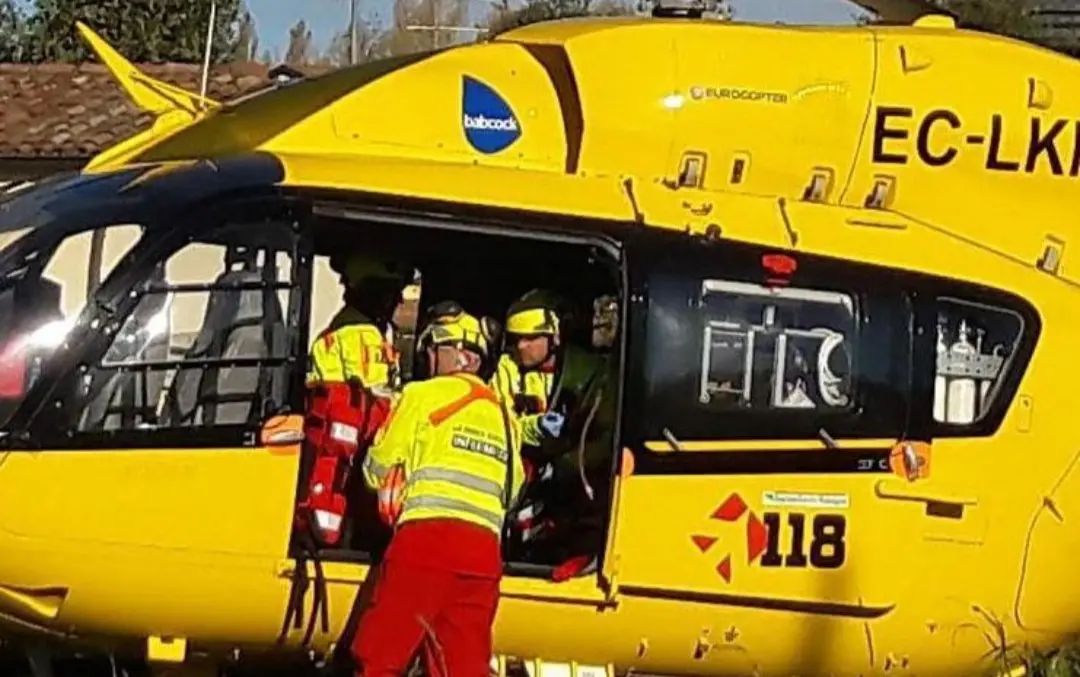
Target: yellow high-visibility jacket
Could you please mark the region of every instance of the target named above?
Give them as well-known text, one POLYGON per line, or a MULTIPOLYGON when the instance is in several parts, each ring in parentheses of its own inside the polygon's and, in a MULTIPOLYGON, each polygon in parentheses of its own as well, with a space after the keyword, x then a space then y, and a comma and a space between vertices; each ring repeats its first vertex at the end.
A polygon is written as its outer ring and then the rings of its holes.
POLYGON ((429 518, 456 518, 490 529, 500 538, 507 507, 516 501, 524 480, 524 471, 520 456, 521 432, 518 418, 505 407, 491 388, 475 375, 460 373, 407 384, 369 450, 362 468, 367 485, 377 491, 392 467, 401 463, 406 469, 402 511, 397 524, 429 518))
POLYGON ((517 363, 507 354, 503 354, 498 361, 496 370, 491 379, 491 385, 502 400, 511 410, 515 410, 521 421, 523 444, 537 446, 541 444, 542 438, 539 426, 539 419, 548 408, 549 400, 554 384, 555 373, 536 370, 523 371, 517 363), (531 399, 531 408, 540 413, 525 413, 519 405, 531 399))
MULTIPOLYGON (((532 400, 532 404, 540 414, 525 414, 518 410, 521 421, 524 445, 539 446, 543 440, 539 425, 542 414, 548 410, 555 385, 556 374, 537 370, 524 370, 507 354, 502 354, 492 377, 492 385, 503 400, 513 409, 518 399, 532 400)), ((607 366, 607 361, 570 343, 565 349, 566 351, 562 366, 563 391, 568 395, 572 395, 577 406, 589 406, 584 400, 593 390, 607 366)), ((614 399, 613 393, 608 399, 614 399)))
POLYGON ((367 388, 372 389, 397 388, 398 357, 395 350, 383 334, 369 318, 347 306, 337 313, 327 329, 312 343, 306 380, 308 386, 324 383, 343 383, 354 379, 367 388))

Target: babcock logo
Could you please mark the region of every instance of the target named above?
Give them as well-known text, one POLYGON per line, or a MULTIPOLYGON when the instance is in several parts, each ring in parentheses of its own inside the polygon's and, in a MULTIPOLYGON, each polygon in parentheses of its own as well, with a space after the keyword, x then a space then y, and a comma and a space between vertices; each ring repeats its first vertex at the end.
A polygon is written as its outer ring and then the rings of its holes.
POLYGON ((489 86, 471 77, 463 76, 463 94, 462 103, 463 127, 467 141, 477 151, 487 154, 496 153, 510 147, 521 135, 520 125, 514 113, 504 99, 489 86))

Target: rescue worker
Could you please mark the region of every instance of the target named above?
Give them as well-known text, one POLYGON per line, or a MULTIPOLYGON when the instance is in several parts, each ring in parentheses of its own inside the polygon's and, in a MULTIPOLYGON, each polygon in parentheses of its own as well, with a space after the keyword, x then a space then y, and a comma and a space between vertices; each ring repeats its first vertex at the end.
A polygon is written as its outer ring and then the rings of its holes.
POLYGON ((517 420, 488 385, 476 375, 489 349, 490 337, 478 320, 450 301, 436 307, 433 319, 416 340, 427 356, 430 378, 406 385, 386 424, 377 434, 362 468, 367 485, 379 493, 380 508, 396 529, 382 563, 371 606, 362 617, 352 648, 359 676, 384 677, 403 675, 416 649, 424 643, 428 674, 455 677, 487 677, 492 653, 492 634, 502 572, 501 537, 506 511, 522 488, 521 431, 517 420))
POLYGON ((579 412, 572 430, 567 431, 575 451, 556 457, 552 474, 559 491, 572 497, 562 507, 570 516, 568 523, 570 528, 561 553, 563 558, 551 576, 557 582, 596 571, 597 556, 604 546, 607 499, 612 475, 617 406, 616 391, 619 363, 615 348, 618 335, 619 300, 613 295, 602 295, 593 300, 591 345, 595 349, 593 368, 588 379, 581 387, 579 412), (582 491, 569 491, 571 484, 577 484, 582 491))
POLYGON ((541 480, 529 489, 529 498, 514 518, 524 544, 548 538, 545 555, 560 564, 553 576, 558 580, 582 573, 590 561, 576 558, 591 537, 582 538, 578 532, 593 532, 582 518, 596 512, 592 507, 596 486, 605 487, 610 473, 615 394, 605 394, 612 367, 618 364, 607 357, 613 345, 618 304, 613 297, 603 296, 594 301, 592 345, 600 354, 591 353, 572 344, 566 345, 560 359, 560 321, 553 296, 535 289, 517 300, 508 310, 507 333, 508 354, 501 358, 496 376, 504 399, 517 403, 516 411, 523 416, 523 435, 526 444, 536 445, 525 449, 527 477, 541 480), (550 410, 553 397, 571 414, 571 425, 564 431, 565 415, 550 410))
POLYGON ((504 330, 508 350, 499 359, 493 379, 494 385, 502 398, 511 406, 521 419, 523 438, 523 444, 538 448, 547 439, 559 438, 566 417, 550 407, 560 360, 561 336, 557 305, 553 295, 535 288, 518 299, 508 309, 504 330))
POLYGON ((403 288, 411 279, 411 268, 353 255, 345 257, 332 257, 331 266, 340 275, 344 288, 344 305, 312 344, 306 381, 308 398, 305 425, 305 440, 313 451, 314 461, 300 506, 300 516, 312 515, 316 534, 323 545, 332 546, 340 542, 342 526, 348 507, 347 484, 355 455, 365 448, 388 413, 393 392, 398 380, 398 357, 394 350, 391 317, 400 300, 403 288))

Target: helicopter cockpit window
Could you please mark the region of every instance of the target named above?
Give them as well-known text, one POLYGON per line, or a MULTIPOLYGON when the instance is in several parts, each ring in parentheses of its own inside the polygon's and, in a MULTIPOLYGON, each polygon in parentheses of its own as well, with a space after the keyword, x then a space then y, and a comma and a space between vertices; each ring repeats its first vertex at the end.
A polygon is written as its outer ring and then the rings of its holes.
POLYGON ((944 297, 938 299, 936 363, 933 416, 936 421, 951 424, 972 424, 984 416, 996 394, 1009 359, 1016 350, 1024 329, 1024 321, 1020 315, 1010 310, 944 297))
POLYGON ((257 238, 251 228, 229 227, 190 243, 156 266, 131 292, 139 297, 136 306, 120 325, 103 356, 81 381, 75 399, 73 428, 81 432, 139 429, 171 429, 204 426, 253 425, 286 399, 290 329, 285 319, 295 292, 293 283, 295 254, 288 229, 276 240, 271 229, 262 224, 257 238))
POLYGON ((852 406, 852 347, 855 328, 854 301, 850 295, 835 292, 793 288, 772 288, 744 282, 705 280, 701 287, 702 333, 698 398, 700 403, 712 409, 792 409, 845 410, 852 406))
POLYGON ((141 237, 143 230, 139 225, 115 225, 53 238, 30 231, 23 232, 20 237, 6 237, 0 281, 0 421, 7 421, 36 381, 43 364, 63 343, 97 284, 105 278, 141 237))

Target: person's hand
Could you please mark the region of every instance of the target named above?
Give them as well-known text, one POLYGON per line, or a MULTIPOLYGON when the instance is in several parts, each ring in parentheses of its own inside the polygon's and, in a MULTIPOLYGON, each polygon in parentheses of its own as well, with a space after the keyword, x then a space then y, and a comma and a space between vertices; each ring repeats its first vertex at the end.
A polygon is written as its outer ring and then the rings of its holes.
POLYGON ((539 428, 546 437, 554 439, 560 436, 565 422, 565 418, 562 414, 552 411, 548 411, 541 416, 539 422, 539 428))

